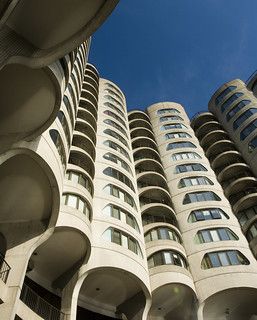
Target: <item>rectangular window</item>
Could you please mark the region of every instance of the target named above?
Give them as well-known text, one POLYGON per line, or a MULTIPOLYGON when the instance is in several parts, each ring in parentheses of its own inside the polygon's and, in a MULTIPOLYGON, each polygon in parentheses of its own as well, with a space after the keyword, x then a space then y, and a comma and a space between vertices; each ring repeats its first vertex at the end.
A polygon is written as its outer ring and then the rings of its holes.
POLYGON ((68 195, 67 200, 67 205, 73 207, 73 208, 77 208, 77 197, 73 195, 68 195))
POLYGON ((212 240, 210 234, 211 233, 207 230, 205 231, 201 231, 201 234, 205 243, 207 242, 211 242, 212 240))
POLYGON ((173 261, 172 256, 169 252, 165 252, 163 253, 164 255, 165 264, 174 264, 172 263, 173 261))
POLYGON ((219 241, 220 239, 219 235, 218 234, 217 230, 210 230, 210 232, 212 240, 212 241, 216 242, 214 241, 219 241))
POLYGON ((221 262, 221 265, 224 266, 228 266, 230 263, 228 259, 228 257, 226 253, 222 252, 218 253, 219 258, 221 262))
POLYGON ((119 232, 115 230, 113 230, 112 238, 112 242, 116 243, 117 244, 121 245, 121 236, 120 232, 119 232))
POLYGON ((209 253, 208 256, 209 254, 210 261, 212 266, 215 267, 219 267, 221 264, 219 258, 218 260, 218 256, 217 253, 209 253))

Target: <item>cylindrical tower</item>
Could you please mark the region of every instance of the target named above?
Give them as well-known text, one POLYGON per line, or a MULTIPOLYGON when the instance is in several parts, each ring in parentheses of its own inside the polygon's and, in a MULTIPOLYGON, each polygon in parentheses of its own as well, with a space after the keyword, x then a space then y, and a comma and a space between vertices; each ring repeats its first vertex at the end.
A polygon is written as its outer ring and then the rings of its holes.
POLYGON ((189 120, 182 106, 176 103, 156 103, 149 107, 148 111, 162 160, 176 215, 182 235, 183 241, 196 288, 200 306, 198 313, 199 319, 221 319, 226 316, 227 308, 230 313, 230 319, 236 318, 231 309, 232 305, 228 299, 224 300, 220 299, 225 294, 237 297, 233 303, 238 304, 240 289, 236 295, 234 292, 235 288, 241 287, 242 291, 249 287, 248 295, 251 296, 252 278, 257 279, 256 262, 249 249, 248 244, 242 233, 239 225, 224 194, 196 137, 190 126, 189 120))
POLYGON ((145 239, 145 243, 152 293, 152 304, 149 314, 149 319, 164 319, 168 318, 185 319, 194 319, 194 313, 196 305, 195 291, 192 277, 188 269, 188 265, 180 231, 177 223, 167 182, 162 163, 161 155, 159 154, 158 141, 156 142, 152 125, 148 115, 144 112, 135 110, 129 113, 129 122, 131 133, 133 151, 137 178, 137 182, 145 239))

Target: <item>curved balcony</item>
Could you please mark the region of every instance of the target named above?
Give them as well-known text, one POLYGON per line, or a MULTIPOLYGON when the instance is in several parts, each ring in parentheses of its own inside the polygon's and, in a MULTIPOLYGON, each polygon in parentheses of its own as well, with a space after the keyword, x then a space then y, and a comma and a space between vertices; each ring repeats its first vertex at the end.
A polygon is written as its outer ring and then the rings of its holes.
POLYGON ((18 61, 25 62, 30 66, 36 68, 48 65, 70 52, 79 46, 82 42, 87 40, 92 34, 103 22, 117 5, 118 0, 110 0, 106 1, 102 0, 93 3, 89 0, 85 1, 78 1, 73 7, 69 3, 46 1, 45 2, 37 1, 29 2, 21 0, 16 2, 10 1, 4 1, 4 5, 1 6, 2 10, 1 18, 5 18, 2 22, 3 26, 1 32, 1 37, 5 39, 5 48, 9 48, 1 59, 0 64, 7 64, 10 59, 14 58, 18 61))
POLYGON ((99 75, 98 71, 95 66, 89 63, 87 63, 86 66, 86 73, 89 73, 91 75, 93 74, 95 78, 95 80, 98 84, 99 82, 99 75))
POLYGON ((214 130, 223 129, 221 125, 216 120, 214 121, 210 121, 203 124, 195 131, 195 134, 199 140, 202 140, 203 137, 210 132, 214 130))
POLYGON ((234 143, 230 140, 221 140, 214 142, 206 151, 206 155, 210 160, 211 161, 216 158, 216 156, 224 152, 232 150, 236 150, 234 143))
POLYGON ((228 140, 229 138, 228 134, 223 130, 217 129, 219 130, 214 130, 211 132, 205 135, 200 142, 202 147, 206 150, 212 145, 218 141, 223 140, 228 140))
POLYGON ((243 191, 237 193, 230 196, 229 199, 230 202, 232 206, 234 212, 236 213, 239 211, 243 210, 252 206, 256 205, 257 197, 257 187, 251 187, 253 188, 248 188, 243 191))
POLYGON ((80 119, 81 119, 87 122, 92 126, 96 133, 97 129, 97 124, 96 120, 88 110, 83 109, 79 107, 77 115, 77 120, 80 119))
POLYGON ((154 159, 138 159, 140 160, 136 160, 135 164, 136 174, 139 174, 143 172, 154 171, 164 176, 165 178, 165 175, 162 164, 158 161, 154 159))
POLYGON ((139 199, 142 213, 149 206, 153 204, 159 203, 164 204, 168 206, 172 206, 171 197, 169 193, 169 192, 162 188, 160 187, 151 186, 143 188, 142 188, 139 193, 139 199))
POLYGON ((131 121, 138 119, 142 119, 146 121, 150 122, 150 118, 149 117, 144 111, 138 110, 133 110, 128 113, 128 120, 131 121))
POLYGON ((82 88, 80 99, 85 99, 92 103, 97 110, 98 107, 98 96, 97 96, 86 89, 87 90, 83 89, 82 88))
POLYGON ((158 152, 151 148, 145 147, 140 147, 142 148, 138 148, 134 150, 133 149, 133 153, 134 161, 137 161, 143 159, 153 159, 161 163, 161 159, 158 152))
POLYGON ((148 128, 144 128, 140 127, 142 128, 135 128, 130 131, 131 139, 133 139, 139 137, 146 137, 151 138, 154 142, 155 140, 155 138, 153 133, 152 130, 146 129, 148 128))
POLYGON ((250 170, 248 165, 245 163, 238 162, 236 163, 228 163, 218 169, 222 171, 220 171, 216 170, 220 173, 218 175, 218 179, 221 183, 224 182, 224 183, 228 180, 232 179, 242 173, 241 177, 246 176, 253 176, 250 170))
POLYGON ((2 152, 9 148, 10 145, 22 139, 30 140, 38 136, 48 128, 55 119, 60 108, 62 99, 62 92, 64 88, 64 74, 59 60, 50 66, 43 69, 32 69, 26 66, 15 64, 11 64, 4 67, 0 73, 0 84, 2 89, 2 93, 0 97, 0 139, 2 152))
POLYGON ((95 81, 95 78, 91 76, 91 73, 87 72, 87 71, 86 69, 85 74, 83 81, 82 87, 87 88, 83 86, 87 86, 85 85, 89 84, 93 87, 94 87, 96 93, 98 96, 99 83, 95 81))
POLYGON ((142 119, 135 119, 130 121, 129 122, 129 126, 130 130, 137 128, 145 128, 151 130, 152 130, 152 127, 150 123, 149 122, 149 121, 142 119))
POLYGON ((138 149, 136 148, 146 147, 151 148, 157 151, 158 153, 158 148, 156 142, 151 139, 147 137, 137 137, 139 138, 134 138, 132 141, 132 149, 138 149))
POLYGON ((71 146, 69 161, 69 163, 77 166, 80 167, 88 173, 92 179, 94 179, 95 171, 94 162, 92 158, 86 153, 81 149, 77 147, 71 146))
POLYGON ((243 161, 241 154, 238 151, 234 150, 228 150, 216 156, 216 158, 211 162, 212 166, 218 176, 226 167, 227 167, 236 163, 244 163, 244 159, 243 161))
POLYGON ((95 106, 90 102, 89 101, 82 98, 82 99, 79 100, 79 106, 80 108, 85 110, 91 113, 95 119, 96 120, 98 119, 97 110, 95 106))
POLYGON ((73 135, 72 146, 74 146, 84 150, 93 160, 94 162, 96 155, 95 146, 92 141, 91 139, 90 139, 84 134, 78 131, 74 131, 73 135))
MULTIPOLYGON (((88 91, 93 95, 94 95, 95 98, 98 99, 98 91, 95 87, 95 85, 93 85, 89 82, 88 82, 85 80, 84 81, 82 85, 82 90, 88 91)), ((83 79, 87 79, 85 78, 83 79)))
POLYGON ((246 168, 250 167, 244 162, 244 160, 238 151, 226 151, 228 152, 224 152, 224 155, 222 154, 216 158, 214 162, 215 166, 213 166, 219 180, 225 178, 226 178, 226 173, 228 169, 228 178, 231 172, 240 168, 246 168))
POLYGON ((162 188, 168 191, 168 187, 167 182, 163 175, 153 171, 147 171, 149 172, 144 172, 137 175, 137 185, 139 189, 144 188, 150 186, 157 186, 162 188))
POLYGON ((142 220, 144 228, 145 226, 157 223, 163 223, 172 225, 178 228, 178 224, 176 219, 174 210, 169 206, 165 204, 155 203, 153 203, 150 207, 146 208, 143 210, 141 210, 142 214, 142 220))
POLYGON ((224 190, 224 192, 227 197, 232 196, 232 195, 242 191, 249 188, 256 187, 257 185, 257 179, 251 175, 247 173, 240 173, 242 174, 237 174, 232 178, 221 183, 224 190))
POLYGON ((207 111, 202 111, 204 112, 199 112, 195 114, 191 120, 191 126, 195 132, 199 127, 200 127, 207 122, 214 121, 212 120, 216 121, 216 120, 215 116, 211 113, 207 111))
POLYGON ((96 133, 93 127, 86 121, 78 118, 75 124, 75 126, 74 130, 79 132, 85 135, 92 141, 95 146, 96 144, 96 133))

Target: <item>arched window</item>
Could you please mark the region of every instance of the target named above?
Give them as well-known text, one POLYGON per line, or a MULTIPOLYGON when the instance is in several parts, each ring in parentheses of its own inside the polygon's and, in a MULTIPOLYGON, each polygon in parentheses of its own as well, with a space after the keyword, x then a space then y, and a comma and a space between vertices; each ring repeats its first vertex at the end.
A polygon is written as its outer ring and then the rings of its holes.
POLYGON ((236 250, 225 250, 227 251, 222 251, 212 252, 205 254, 201 264, 201 268, 204 269, 208 269, 218 267, 222 267, 234 265, 249 265, 250 263, 246 257, 240 252, 236 250))
POLYGON ((72 181, 72 182, 77 183, 81 185, 88 190, 91 195, 93 195, 93 187, 91 182, 89 178, 85 175, 79 172, 78 172, 71 170, 67 170, 65 175, 66 179, 72 181))
POLYGON ((192 164, 188 163, 190 164, 185 164, 177 165, 175 168, 175 173, 181 173, 195 171, 207 171, 207 169, 202 165, 198 163, 190 163, 192 164))
POLYGON ((187 263, 185 258, 178 252, 174 250, 162 250, 164 251, 160 251, 156 252, 148 258, 148 267, 149 269, 157 266, 164 265, 174 265, 186 268, 187 270, 187 263))
POLYGON ((179 182, 178 184, 178 188, 182 188, 186 187, 202 185, 212 185, 214 184, 211 180, 206 177, 202 176, 198 176, 196 177, 192 177, 182 178, 179 182))
POLYGON ((247 110, 241 115, 233 122, 233 129, 235 130, 244 122, 250 117, 257 112, 257 108, 251 108, 247 110))
POLYGON ((134 200, 132 196, 122 189, 114 185, 110 184, 108 184, 108 185, 104 187, 104 191, 108 194, 118 198, 120 199, 124 202, 128 204, 132 207, 136 209, 136 205, 134 200))
POLYGON ((128 147, 128 144, 126 140, 120 135, 114 131, 110 129, 106 129, 105 128, 104 133, 113 137, 118 140, 122 143, 127 147, 128 147))
POLYGON ((113 96, 117 99, 122 103, 123 103, 123 101, 119 94, 118 94, 112 90, 110 89, 106 89, 103 91, 113 96))
POLYGON ((215 104, 218 105, 224 98, 224 97, 232 91, 236 89, 238 87, 234 86, 230 86, 228 87, 219 94, 215 100, 215 104))
POLYGON ((196 148, 196 147, 193 143, 186 141, 183 141, 179 142, 169 143, 166 148, 166 150, 176 149, 181 148, 196 148))
POLYGON ((103 121, 106 125, 107 124, 111 126, 121 132, 128 138, 128 136, 125 129, 114 121, 113 121, 110 119, 106 119, 103 121))
POLYGON ((117 106, 124 110, 124 108, 122 104, 116 99, 109 95, 104 95, 105 100, 106 99, 117 106))
POLYGON ((123 148, 114 142, 109 140, 105 141, 104 140, 104 145, 105 145, 117 151, 124 156, 129 160, 131 161, 130 157, 127 151, 123 148))
POLYGON ((49 132, 51 138, 55 145, 59 155, 64 169, 65 169, 66 165, 66 158, 64 145, 62 141, 61 137, 58 131, 53 129, 52 128, 49 132))
POLYGON ((86 215, 86 216, 90 221, 91 217, 91 211, 90 207, 86 201, 81 197, 75 194, 71 194, 67 193, 65 194, 63 194, 62 199, 63 204, 78 210, 86 215))
POLYGON ((108 160, 113 162, 119 165, 131 174, 132 174, 132 171, 128 164, 123 160, 117 156, 111 153, 106 153, 103 157, 108 160))
POLYGON ((243 100, 238 103, 228 112, 226 116, 226 120, 228 121, 245 106, 251 103, 251 101, 249 100, 243 100))
POLYGON ((177 242, 180 243, 182 242, 180 237, 178 233, 174 230, 170 228, 166 227, 159 227, 152 229, 145 234, 145 241, 146 243, 151 241, 160 240, 172 240, 177 242))
POLYGON ((239 238, 228 228, 215 228, 211 229, 206 229, 198 231, 195 237, 195 241, 198 243, 204 243, 220 241, 233 240, 238 240, 239 238))
POLYGON ((257 119, 254 120, 243 129, 240 134, 240 139, 241 141, 245 140, 245 138, 251 134, 257 127, 257 119))
POLYGON ((164 114, 178 114, 181 112, 174 108, 167 108, 165 109, 161 109, 157 111, 158 116, 159 115, 164 114))
POLYGON ((105 169, 104 168, 103 173, 106 175, 114 178, 125 184, 127 186, 134 192, 135 192, 135 190, 133 184, 129 178, 121 172, 111 167, 109 167, 105 169))
POLYGON ((162 130, 177 129, 184 129, 188 128, 183 124, 179 123, 170 123, 172 124, 167 124, 162 126, 161 129, 162 130))
POLYGON ((221 111, 222 113, 236 100, 240 97, 243 96, 243 93, 239 92, 237 93, 235 93, 226 100, 221 106, 221 111))
POLYGON ((135 238, 128 234, 120 230, 113 228, 108 228, 103 234, 103 238, 106 240, 114 243, 124 247, 133 252, 141 257, 143 257, 141 249, 138 242, 135 238))
POLYGON ((222 210, 218 208, 205 208, 203 209, 193 210, 190 214, 188 218, 188 222, 191 223, 208 220, 219 219, 229 219, 229 218, 226 213, 222 210))
POLYGON ((190 159, 201 159, 201 157, 198 153, 194 152, 178 152, 180 153, 175 153, 171 156, 173 161, 176 161, 190 159))
POLYGON ((171 121, 175 121, 180 120, 178 121, 183 121, 183 118, 177 115, 169 115, 171 116, 166 116, 160 117, 160 122, 171 121))
POLYGON ((105 110, 104 113, 104 114, 114 118, 116 120, 120 122, 120 124, 122 124, 126 129, 127 127, 127 126, 125 122, 117 115, 113 112, 109 110, 105 110))
POLYGON ((118 206, 113 204, 108 204, 103 210, 103 212, 104 214, 114 218, 120 220, 130 226, 137 231, 140 232, 138 224, 134 216, 122 208, 118 206))
POLYGON ((214 192, 206 191, 200 191, 202 192, 188 193, 186 194, 183 200, 183 204, 188 204, 196 202, 209 201, 221 201, 220 197, 215 194, 214 192))
POLYGON ((189 134, 185 132, 175 132, 173 133, 169 133, 165 134, 165 138, 166 140, 170 139, 181 138, 191 138, 193 137, 189 134))
POLYGON ((103 105, 112 109, 119 113, 119 114, 123 116, 124 119, 125 117, 125 116, 123 112, 117 107, 113 104, 109 102, 104 102, 103 105))

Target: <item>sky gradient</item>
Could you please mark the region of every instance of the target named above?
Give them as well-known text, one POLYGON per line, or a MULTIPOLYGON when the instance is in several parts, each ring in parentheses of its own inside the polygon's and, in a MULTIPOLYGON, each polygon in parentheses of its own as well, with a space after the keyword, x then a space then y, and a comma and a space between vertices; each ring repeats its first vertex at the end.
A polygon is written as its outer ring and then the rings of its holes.
POLYGON ((239 78, 245 81, 257 68, 257 41, 256 37, 257 29, 257 0, 120 0, 119 4, 110 17, 93 36, 89 61, 98 68, 101 77, 111 80, 119 86, 126 96, 128 109, 144 109, 151 104, 162 101, 172 101, 180 103, 185 107, 190 117, 199 111, 207 109, 208 102, 211 96, 220 85, 235 78, 239 78))

